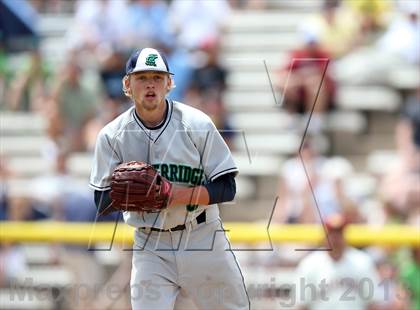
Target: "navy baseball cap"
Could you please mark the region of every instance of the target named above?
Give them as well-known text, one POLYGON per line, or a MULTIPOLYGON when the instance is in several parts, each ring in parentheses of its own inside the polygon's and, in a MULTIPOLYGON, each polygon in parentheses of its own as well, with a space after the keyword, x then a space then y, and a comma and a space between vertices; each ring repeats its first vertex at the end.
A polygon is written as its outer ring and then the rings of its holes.
POLYGON ((137 72, 147 71, 151 71, 164 72, 173 75, 169 70, 169 66, 165 57, 161 52, 156 49, 150 48, 143 48, 143 49, 135 51, 128 60, 126 64, 126 74, 128 75, 137 72))

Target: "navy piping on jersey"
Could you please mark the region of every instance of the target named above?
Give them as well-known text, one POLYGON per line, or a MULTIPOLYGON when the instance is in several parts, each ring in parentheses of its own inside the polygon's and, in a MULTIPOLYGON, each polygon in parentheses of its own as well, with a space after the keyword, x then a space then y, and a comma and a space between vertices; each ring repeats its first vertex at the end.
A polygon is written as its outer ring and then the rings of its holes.
POLYGON ((229 168, 221 171, 214 175, 209 178, 210 180, 211 181, 212 181, 218 177, 223 174, 225 174, 229 172, 236 172, 238 170, 237 167, 231 167, 233 168, 229 168))
POLYGON ((100 191, 105 191, 109 189, 110 189, 112 188, 108 185, 109 186, 97 186, 91 183, 89 183, 90 186, 100 191))
POLYGON ((164 128, 162 130, 159 134, 157 138, 155 139, 154 143, 156 142, 165 130, 167 126, 168 126, 172 116, 173 110, 174 109, 172 100, 168 99, 170 100, 167 100, 168 106, 168 110, 170 107, 170 114, 167 121, 165 119, 165 122, 162 124, 165 124, 164 128), (166 125, 165 123, 166 122, 166 125))
MULTIPOLYGON (((160 129, 164 125, 166 121, 169 108, 169 105, 167 104, 167 108, 165 112, 164 122, 163 120, 159 125, 154 127, 150 127, 145 124, 141 121, 141 119, 137 113, 136 109, 134 109, 134 112, 137 120, 140 121, 143 126, 147 129, 151 130, 155 130, 160 129)), ((166 100, 165 103, 167 103, 168 102, 166 100)))
POLYGON ((136 109, 134 109, 133 114, 134 118, 139 126, 145 131, 150 140, 151 138, 147 133, 145 130, 145 128, 149 130, 157 130, 163 127, 164 127, 157 137, 154 141, 154 143, 155 143, 164 131, 168 125, 172 116, 173 110, 173 104, 172 100, 170 100, 166 99, 167 107, 165 115, 165 120, 159 125, 155 127, 149 127, 144 124, 141 120, 136 111, 136 109), (168 110, 170 110, 169 118, 168 116, 168 110))

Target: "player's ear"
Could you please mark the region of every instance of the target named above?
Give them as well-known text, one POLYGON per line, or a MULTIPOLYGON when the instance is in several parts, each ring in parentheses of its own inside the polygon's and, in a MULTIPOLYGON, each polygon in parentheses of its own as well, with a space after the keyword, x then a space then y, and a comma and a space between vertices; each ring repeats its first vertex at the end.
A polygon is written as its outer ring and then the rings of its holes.
POLYGON ((124 94, 129 97, 131 97, 130 80, 130 79, 129 75, 126 75, 122 80, 122 85, 124 94))
POLYGON ((167 92, 171 91, 174 87, 175 89, 175 83, 173 78, 171 78, 173 77, 169 75, 168 77, 167 92))
POLYGON ((172 87, 171 88, 172 82, 172 80, 170 76, 168 74, 167 78, 167 82, 166 89, 168 93, 170 91, 172 87))

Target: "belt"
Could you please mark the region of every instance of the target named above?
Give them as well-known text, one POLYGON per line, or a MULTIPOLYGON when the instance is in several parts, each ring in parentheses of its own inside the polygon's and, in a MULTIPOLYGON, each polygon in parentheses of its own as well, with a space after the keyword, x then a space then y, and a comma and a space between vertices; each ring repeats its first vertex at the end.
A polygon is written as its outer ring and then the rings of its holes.
MULTIPOLYGON (((181 225, 178 225, 172 228, 168 229, 161 229, 153 227, 141 227, 138 229, 149 229, 152 231, 162 232, 177 231, 184 230, 186 227, 185 223, 181 225)), ((206 211, 204 211, 201 213, 195 218, 198 224, 204 223, 206 220, 206 211)))

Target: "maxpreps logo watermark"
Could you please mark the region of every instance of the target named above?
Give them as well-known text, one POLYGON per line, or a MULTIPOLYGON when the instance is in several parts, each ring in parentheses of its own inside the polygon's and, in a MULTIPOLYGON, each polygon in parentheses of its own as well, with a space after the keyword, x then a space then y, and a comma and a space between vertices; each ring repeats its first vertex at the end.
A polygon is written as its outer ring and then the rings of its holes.
MULTIPOLYGON (((344 305, 356 302, 369 303, 373 301, 387 302, 393 300, 406 301, 410 300, 410 293, 393 291, 393 281, 389 279, 376 282, 367 277, 356 280, 352 278, 344 278, 334 281, 323 279, 317 283, 310 283, 304 278, 300 278, 295 283, 285 284, 272 277, 268 283, 249 283, 246 288, 251 302, 266 299, 275 299, 277 304, 281 307, 293 307, 302 303, 309 304, 313 302, 319 303, 338 302, 344 305)), ((12 279, 9 301, 38 301, 51 300, 59 304, 71 303, 75 305, 82 304, 87 300, 92 300, 100 294, 105 298, 111 301, 115 301, 122 297, 129 298, 133 301, 144 299, 144 300, 155 301, 165 297, 167 287, 148 281, 141 281, 130 287, 128 283, 124 284, 93 285, 79 284, 72 284, 58 289, 34 284, 33 278, 26 278, 22 280, 12 279), (132 292, 129 297, 127 292, 132 292)), ((214 304, 224 305, 233 295, 234 290, 243 290, 243 283, 240 281, 236 283, 219 285, 207 283, 195 286, 187 292, 191 297, 214 304)))
POLYGON ((94 285, 89 285, 81 283, 64 285, 59 287, 36 284, 33 278, 26 277, 25 279, 20 279, 12 278, 10 282, 10 288, 8 298, 10 302, 19 301, 25 301, 29 302, 40 301, 52 301, 56 304, 71 304, 75 306, 83 304, 86 301, 91 301, 101 294, 103 294, 109 300, 114 302, 126 294, 129 285, 110 284, 105 286, 100 284, 94 285))
POLYGON ((411 297, 409 292, 395 290, 395 282, 391 279, 386 279, 379 281, 375 281, 368 277, 363 277, 359 279, 349 278, 351 277, 339 278, 332 281, 326 278, 322 279, 317 283, 310 282, 306 279, 301 277, 293 283, 277 283, 276 278, 272 276, 270 283, 254 284, 247 285, 248 294, 253 300, 264 299, 276 299, 277 303, 282 307, 293 307, 300 304, 323 303, 327 304, 332 301, 334 304, 351 305, 355 302, 368 304, 372 302, 388 302, 397 300, 400 301, 409 301, 411 297))

